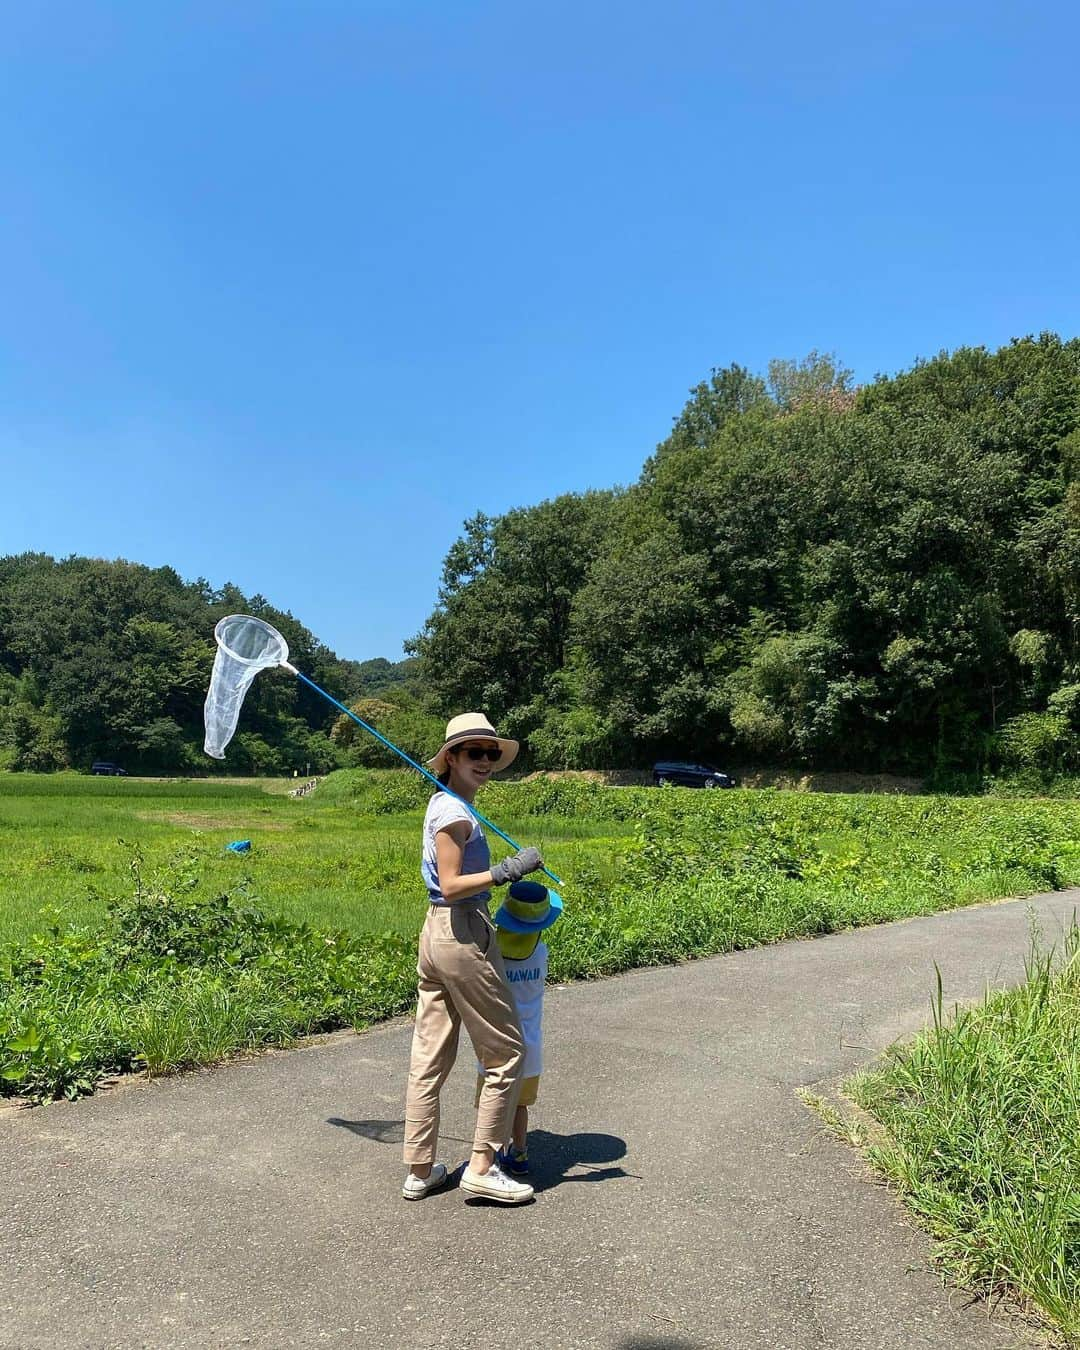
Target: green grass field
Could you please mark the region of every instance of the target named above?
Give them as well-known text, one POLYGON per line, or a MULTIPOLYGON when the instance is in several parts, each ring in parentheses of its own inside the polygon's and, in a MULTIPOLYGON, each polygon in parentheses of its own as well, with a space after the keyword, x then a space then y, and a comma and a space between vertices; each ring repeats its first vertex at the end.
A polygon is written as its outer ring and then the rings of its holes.
MULTIPOLYGON (((179 849, 194 845, 203 858, 207 883, 226 889, 245 876, 267 911, 320 927, 363 933, 415 934, 425 913, 425 894, 419 874, 422 805, 392 814, 369 813, 362 798, 342 798, 322 787, 304 799, 289 798, 293 780, 150 780, 14 774, 0 776, 0 944, 23 940, 58 912, 64 922, 87 923, 103 915, 105 900, 129 894, 132 851, 137 846, 149 869, 166 866, 179 849), (227 842, 250 838, 253 849, 243 856, 225 852, 227 842)), ((634 833, 630 824, 581 817, 516 819, 512 816, 496 822, 513 837, 534 843, 571 872, 588 856, 593 867, 634 833)))
MULTIPOLYGON (((620 940, 617 959, 608 947, 584 968, 589 973, 872 922, 1080 881, 1080 803, 1068 801, 856 796, 768 791, 698 793, 685 789, 612 788, 563 780, 489 786, 477 805, 515 839, 540 847, 551 868, 567 880, 567 899, 583 920, 582 935, 590 944, 601 929, 620 940), (671 947, 666 936, 653 943, 660 915, 704 904, 726 924, 671 947)), ((355 934, 415 934, 424 914, 424 894, 419 875, 420 830, 428 788, 417 776, 398 771, 346 771, 331 775, 306 799, 287 796, 293 780, 142 780, 0 773, 0 943, 19 941, 53 923, 91 923, 104 914, 106 901, 131 895, 131 862, 137 849, 148 871, 166 867, 181 848, 198 852, 206 886, 227 890, 243 877, 267 913, 355 934), (251 839, 250 853, 233 855, 224 846, 235 839, 251 839)), ((493 857, 509 851, 493 838, 493 857)))

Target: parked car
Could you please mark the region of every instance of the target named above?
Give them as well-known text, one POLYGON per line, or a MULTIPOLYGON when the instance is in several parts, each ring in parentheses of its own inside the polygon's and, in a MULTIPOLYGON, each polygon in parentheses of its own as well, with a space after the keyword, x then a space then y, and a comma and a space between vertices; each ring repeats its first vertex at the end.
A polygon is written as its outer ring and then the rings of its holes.
POLYGON ((104 761, 95 761, 91 766, 90 772, 94 775, 109 776, 128 776, 126 770, 119 765, 112 762, 104 761))
POLYGON ((667 761, 654 764, 652 772, 652 781, 656 786, 671 785, 706 788, 733 788, 737 786, 736 779, 712 765, 698 762, 674 762, 667 761))

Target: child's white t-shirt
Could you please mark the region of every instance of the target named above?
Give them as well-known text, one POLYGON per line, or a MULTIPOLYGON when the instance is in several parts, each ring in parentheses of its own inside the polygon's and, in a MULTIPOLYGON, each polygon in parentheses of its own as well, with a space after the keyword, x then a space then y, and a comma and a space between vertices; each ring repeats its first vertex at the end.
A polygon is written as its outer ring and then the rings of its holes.
POLYGON ((522 1072, 523 1078, 536 1076, 542 1073, 542 1016, 543 998, 548 965, 548 948, 541 939, 531 956, 525 960, 514 960, 503 958, 507 978, 520 1020, 525 1044, 525 1061, 522 1072))

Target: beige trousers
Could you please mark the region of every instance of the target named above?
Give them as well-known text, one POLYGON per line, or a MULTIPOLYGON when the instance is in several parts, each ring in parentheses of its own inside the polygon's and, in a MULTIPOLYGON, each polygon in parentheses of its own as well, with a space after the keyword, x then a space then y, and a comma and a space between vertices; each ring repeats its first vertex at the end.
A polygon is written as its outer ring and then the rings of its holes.
POLYGON ((439 1124, 439 1094, 456 1058, 460 1028, 463 1023, 485 1075, 478 1105, 474 1150, 503 1148, 510 1136, 525 1053, 522 1033, 506 979, 502 959, 486 906, 467 903, 430 907, 420 936, 418 968, 419 988, 406 1103, 404 1162, 421 1165, 435 1161, 439 1124))

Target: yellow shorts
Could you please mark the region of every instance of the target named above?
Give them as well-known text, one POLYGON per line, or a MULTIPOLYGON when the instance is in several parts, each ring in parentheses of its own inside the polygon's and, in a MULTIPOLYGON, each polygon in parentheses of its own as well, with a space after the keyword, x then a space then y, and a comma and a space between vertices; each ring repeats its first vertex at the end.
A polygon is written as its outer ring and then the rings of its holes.
MULTIPOLYGON (((521 1087, 518 1099, 518 1105, 527 1106, 535 1105, 537 1101, 540 1075, 535 1075, 521 1080, 521 1087)), ((478 1075, 474 1103, 478 1105, 481 1091, 484 1081, 483 1075, 478 1075)))

